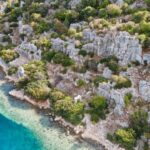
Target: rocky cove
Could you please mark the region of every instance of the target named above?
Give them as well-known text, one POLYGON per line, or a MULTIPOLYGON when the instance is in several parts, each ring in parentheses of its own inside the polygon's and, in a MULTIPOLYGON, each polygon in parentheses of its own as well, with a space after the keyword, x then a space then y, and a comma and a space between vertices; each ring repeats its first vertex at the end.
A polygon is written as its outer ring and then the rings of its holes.
POLYGON ((6 2, 1 4, 1 21, 0 40, 0 65, 4 71, 2 78, 6 74, 5 79, 15 85, 15 89, 9 92, 9 94, 19 100, 28 102, 36 108, 46 111, 51 120, 66 128, 67 134, 72 133, 83 139, 100 144, 98 149, 118 150, 123 149, 131 150, 134 149, 142 150, 150 144, 149 134, 150 106, 150 68, 149 21, 149 5, 146 0, 144 2, 137 0, 131 2, 123 1, 92 1, 88 2, 85 0, 78 1, 71 0, 66 2, 43 0, 39 2, 30 2, 22 1, 10 1, 10 5, 6 2), (144 15, 144 21, 140 18, 144 15), (126 141, 126 137, 131 142, 126 141), (139 7, 142 10, 138 11, 139 7))

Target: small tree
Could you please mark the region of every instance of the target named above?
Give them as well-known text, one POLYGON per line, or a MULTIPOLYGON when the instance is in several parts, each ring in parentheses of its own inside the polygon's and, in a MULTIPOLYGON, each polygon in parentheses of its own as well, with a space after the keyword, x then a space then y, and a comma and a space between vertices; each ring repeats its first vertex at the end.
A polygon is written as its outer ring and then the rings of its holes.
POLYGON ((114 4, 109 4, 107 7, 108 14, 113 17, 121 15, 122 11, 120 7, 118 5, 114 4))
POLYGON ((135 112, 131 115, 130 120, 130 126, 134 131, 135 129, 135 131, 137 138, 140 138, 141 135, 143 135, 143 133, 147 131, 148 127, 148 120, 147 122, 148 118, 148 113, 143 110, 139 110, 135 112))

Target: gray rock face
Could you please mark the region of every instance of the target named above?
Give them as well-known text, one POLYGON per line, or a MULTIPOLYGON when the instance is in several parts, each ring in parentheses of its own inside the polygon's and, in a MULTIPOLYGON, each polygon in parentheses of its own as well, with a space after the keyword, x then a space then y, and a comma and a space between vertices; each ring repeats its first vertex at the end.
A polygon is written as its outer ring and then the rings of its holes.
POLYGON ((18 68, 17 75, 19 78, 20 78, 24 76, 25 74, 24 68, 21 66, 18 68))
POLYGON ((77 6, 81 4, 81 0, 71 0, 69 3, 70 8, 72 9, 76 9, 77 6))
POLYGON ((139 82, 139 93, 143 100, 148 101, 146 102, 150 102, 150 82, 148 82, 143 80, 139 82))
POLYGON ((113 86, 113 84, 107 83, 101 83, 98 88, 99 89, 96 89, 97 94, 102 96, 106 97, 106 99, 110 102, 115 102, 114 114, 115 113, 117 115, 123 115, 124 111, 123 109, 125 108, 124 98, 125 94, 129 93, 133 93, 131 94, 135 97, 137 97, 137 94, 134 88, 121 89, 117 89, 117 90, 112 88, 113 86))
POLYGON ((28 36, 30 36, 32 34, 33 30, 31 26, 29 25, 23 25, 21 20, 20 22, 19 20, 19 32, 20 34, 24 34, 28 36))
POLYGON ((90 29, 85 29, 83 32, 83 37, 85 41, 93 41, 93 42, 83 45, 83 49, 84 49, 90 52, 94 52, 96 54, 100 56, 104 56, 115 55, 120 59, 120 64, 122 65, 126 65, 131 61, 136 61, 136 60, 140 61, 141 64, 142 62, 142 48, 139 42, 139 40, 129 34, 130 33, 124 32, 112 32, 112 31, 105 33, 107 34, 100 35, 96 35, 95 31, 91 31, 90 29))
POLYGON ((41 58, 41 50, 39 49, 33 44, 27 42, 22 42, 16 49, 20 54, 21 55, 25 56, 23 57, 28 57, 26 58, 33 60, 31 59, 36 60, 40 60, 41 58))
POLYGON ((105 68, 103 72, 103 77, 104 77, 108 79, 110 79, 112 75, 112 71, 108 68, 105 68))
POLYGON ((148 122, 150 125, 150 110, 148 113, 148 122))
POLYGON ((146 62, 148 64, 150 64, 150 54, 144 54, 143 57, 143 63, 146 62))
POLYGON ((76 61, 79 62, 80 60, 79 56, 78 55, 79 49, 75 48, 75 41, 64 41, 59 38, 55 39, 53 39, 51 40, 52 44, 52 49, 56 51, 60 51, 70 56, 70 58, 71 58, 76 61))

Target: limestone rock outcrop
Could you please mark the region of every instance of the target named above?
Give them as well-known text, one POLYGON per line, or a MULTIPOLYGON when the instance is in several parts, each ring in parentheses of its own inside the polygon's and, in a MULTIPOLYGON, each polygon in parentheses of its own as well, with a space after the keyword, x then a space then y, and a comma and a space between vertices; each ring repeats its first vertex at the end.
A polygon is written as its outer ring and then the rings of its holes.
POLYGON ((148 101, 146 102, 150 102, 150 82, 149 82, 142 80, 139 82, 139 93, 143 100, 148 101))
POLYGON ((96 93, 99 95, 106 97, 106 98, 110 103, 113 102, 115 103, 114 113, 117 115, 122 115, 124 113, 123 109, 125 108, 124 97, 127 93, 132 93, 133 97, 137 97, 137 94, 134 88, 129 88, 117 89, 113 89, 113 84, 109 83, 101 83, 97 89, 96 88, 96 93))
POLYGON ((136 60, 140 61, 141 64, 142 62, 142 48, 140 44, 138 39, 126 32, 123 32, 111 31, 104 34, 97 35, 95 31, 91 31, 90 29, 85 29, 83 32, 83 37, 85 41, 88 41, 88 43, 84 45, 83 44, 83 49, 87 50, 85 51, 93 52, 98 55, 101 56, 106 56, 113 55, 117 56, 120 60, 120 64, 122 65, 126 65, 131 61, 136 61, 136 60))
POLYGON ((34 60, 40 60, 41 58, 41 50, 37 48, 34 44, 26 42, 22 42, 16 49, 19 53, 21 55, 29 59, 34 60))

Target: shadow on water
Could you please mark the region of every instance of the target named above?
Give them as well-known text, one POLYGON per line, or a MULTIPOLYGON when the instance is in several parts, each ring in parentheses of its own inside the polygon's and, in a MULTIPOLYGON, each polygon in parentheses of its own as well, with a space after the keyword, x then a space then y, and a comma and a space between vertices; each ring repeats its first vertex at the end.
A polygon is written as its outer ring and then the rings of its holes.
POLYGON ((36 137, 30 130, 19 124, 17 124, 14 122, 6 118, 0 114, 0 124, 1 122, 0 129, 0 150, 34 150, 32 149, 38 150, 42 150, 42 145, 38 139, 36 137))

